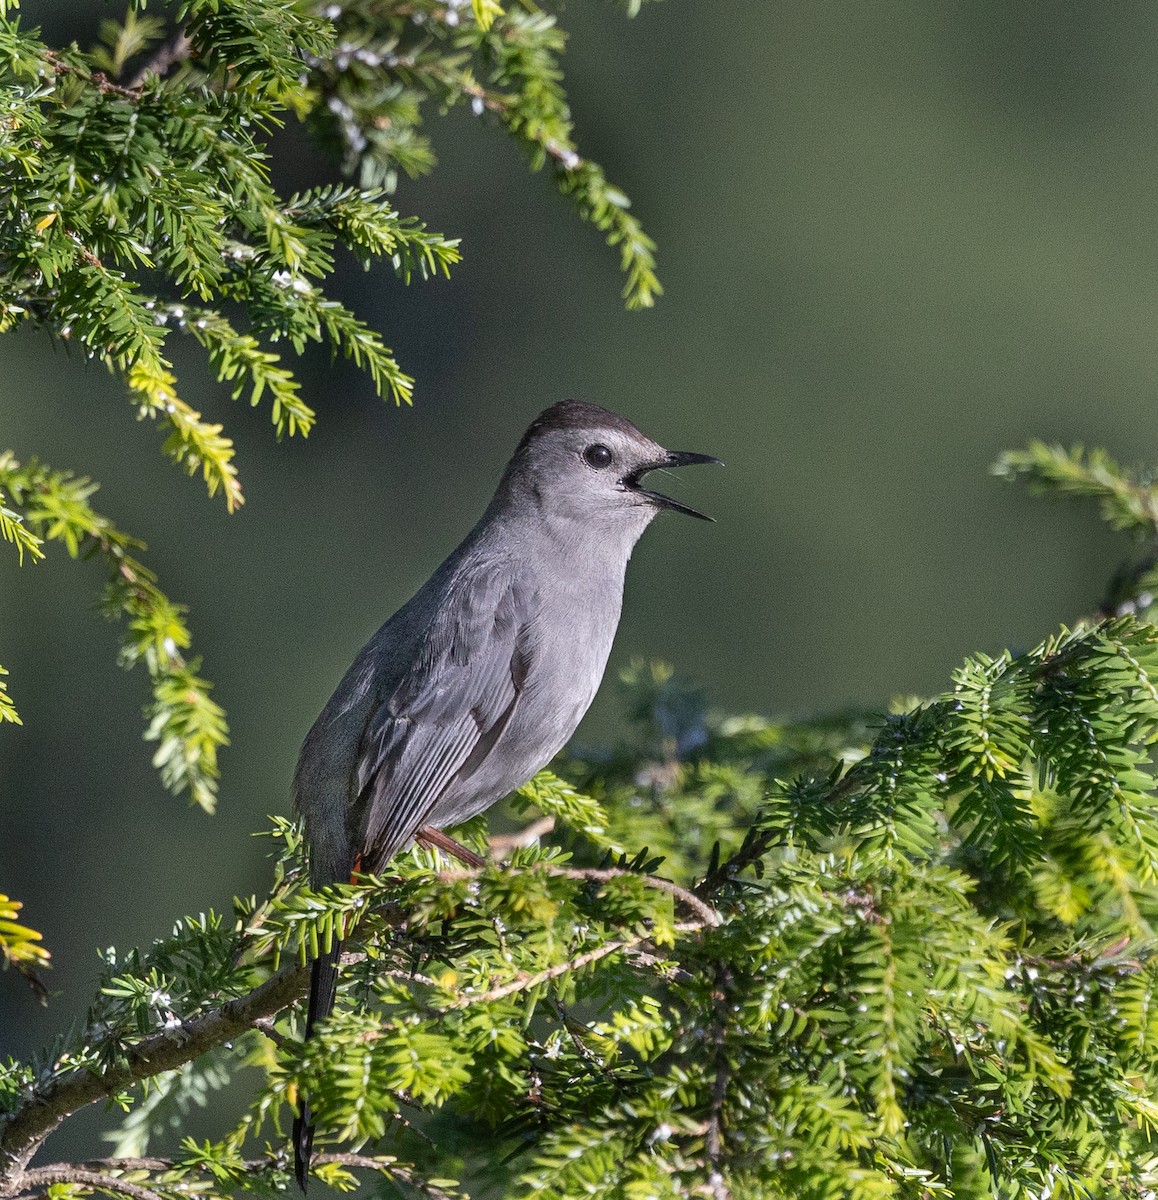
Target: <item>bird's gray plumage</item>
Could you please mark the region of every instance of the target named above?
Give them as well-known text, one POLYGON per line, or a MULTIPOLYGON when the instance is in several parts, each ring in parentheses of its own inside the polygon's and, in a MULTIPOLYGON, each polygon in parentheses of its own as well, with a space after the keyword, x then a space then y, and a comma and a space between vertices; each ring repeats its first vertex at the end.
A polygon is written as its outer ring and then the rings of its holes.
MULTIPOLYGON (((626 420, 593 404, 566 400, 540 413, 520 442, 482 519, 407 604, 386 622, 360 652, 305 739, 294 778, 294 805, 305 821, 314 887, 347 880, 356 867, 376 873, 425 826, 440 829, 463 822, 521 785, 563 748, 594 698, 606 666, 620 613, 626 566, 635 543, 661 506, 701 515, 641 486, 645 470, 716 459, 665 450, 626 420), (607 448, 611 462, 597 467, 586 457, 593 447, 607 448)), ((316 966, 308 1030, 332 1008, 337 958, 316 966)), ((298 1146, 299 1180, 304 1183, 310 1132, 307 1112, 298 1146)))

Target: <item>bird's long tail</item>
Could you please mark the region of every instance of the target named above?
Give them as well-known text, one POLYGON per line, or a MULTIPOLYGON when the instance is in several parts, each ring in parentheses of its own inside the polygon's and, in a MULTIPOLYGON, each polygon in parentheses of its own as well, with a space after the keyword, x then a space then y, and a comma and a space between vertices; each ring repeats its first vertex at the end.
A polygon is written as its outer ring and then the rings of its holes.
MULTIPOLYGON (((338 968, 343 945, 335 939, 329 950, 323 950, 312 963, 310 996, 305 1031, 306 1040, 310 1037, 316 1025, 329 1016, 335 1005, 338 977, 338 968)), ((302 1192, 306 1191, 315 1130, 308 1097, 303 1093, 293 1127, 293 1141, 295 1161, 295 1175, 302 1192)))

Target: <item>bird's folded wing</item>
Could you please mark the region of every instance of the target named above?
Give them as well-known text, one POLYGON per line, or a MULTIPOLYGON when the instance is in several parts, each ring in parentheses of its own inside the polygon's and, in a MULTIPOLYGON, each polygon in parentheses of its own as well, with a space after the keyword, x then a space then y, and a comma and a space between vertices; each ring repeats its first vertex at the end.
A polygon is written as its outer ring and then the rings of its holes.
POLYGON ((530 598, 509 578, 493 573, 465 575, 447 595, 424 640, 422 650, 402 683, 378 708, 368 721, 359 754, 357 815, 363 859, 368 870, 378 871, 413 837, 448 786, 461 775, 469 775, 497 741, 517 706, 530 665, 528 628, 532 619, 530 598))

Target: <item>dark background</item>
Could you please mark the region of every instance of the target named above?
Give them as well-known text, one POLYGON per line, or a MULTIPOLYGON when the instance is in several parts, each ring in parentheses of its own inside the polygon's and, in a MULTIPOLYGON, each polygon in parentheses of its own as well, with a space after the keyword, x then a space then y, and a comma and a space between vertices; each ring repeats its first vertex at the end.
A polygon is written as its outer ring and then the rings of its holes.
MULTIPOLYGON (((176 918, 266 887, 265 844, 248 836, 288 805, 288 783, 300 739, 356 650, 477 518, 519 433, 542 406, 571 395, 618 409, 668 446, 720 454, 728 471, 686 473, 676 493, 718 517, 715 527, 665 516, 638 547, 609 678, 633 655, 669 659, 723 710, 802 714, 941 690, 966 652, 1026 646, 1095 604, 1117 554, 1089 515, 1040 506, 987 477, 994 455, 1031 437, 1102 444, 1126 460, 1152 460, 1158 260, 1152 229, 1158 182, 1158 11, 1153 4, 850 3, 668 0, 628 22, 610 5, 574 0, 563 18, 573 37, 565 65, 582 148, 625 188, 659 246, 666 294, 649 314, 623 311, 616 257, 496 130, 464 113, 431 121, 441 165, 430 179, 401 185, 397 203, 463 243, 465 261, 451 280, 402 288, 385 269, 346 271, 336 290, 382 333, 418 382, 413 410, 385 406, 359 374, 319 353, 301 367, 320 424, 309 440, 275 443, 265 407, 250 411, 213 383, 196 348, 177 346, 182 393, 235 437, 248 504, 234 517, 160 457, 158 430, 137 422, 121 383, 31 331, 0 340, 0 446, 99 478, 98 506, 146 541, 164 588, 191 607, 193 636, 233 727, 215 818, 163 794, 140 738, 147 679, 114 667, 118 630, 93 612, 99 572, 53 548, 47 563, 18 570, 11 550, 0 556, 0 656, 26 724, 0 727, 0 889, 19 898, 54 954, 52 1005, 40 1010, 15 974, 0 975, 0 1052, 29 1053, 81 1015, 97 972, 96 947, 148 942, 176 918)), ((116 4, 26 0, 23 21, 87 45, 116 4)), ((278 145, 286 189, 331 178, 333 169, 289 129, 278 145)), ((616 736, 615 688, 605 687, 581 735, 591 742, 616 736)))

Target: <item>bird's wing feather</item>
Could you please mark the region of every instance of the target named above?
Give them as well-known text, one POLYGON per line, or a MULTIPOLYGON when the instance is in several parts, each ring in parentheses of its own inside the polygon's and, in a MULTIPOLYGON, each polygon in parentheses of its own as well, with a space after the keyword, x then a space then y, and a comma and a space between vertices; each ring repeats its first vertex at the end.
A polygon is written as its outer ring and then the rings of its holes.
POLYGON ((412 838, 447 787, 460 775, 469 775, 501 735, 518 702, 529 668, 529 627, 532 606, 524 589, 500 572, 465 574, 445 597, 410 670, 392 694, 384 699, 368 721, 359 752, 357 814, 363 859, 369 869, 377 871, 412 838))

